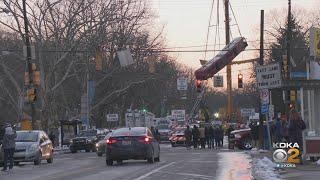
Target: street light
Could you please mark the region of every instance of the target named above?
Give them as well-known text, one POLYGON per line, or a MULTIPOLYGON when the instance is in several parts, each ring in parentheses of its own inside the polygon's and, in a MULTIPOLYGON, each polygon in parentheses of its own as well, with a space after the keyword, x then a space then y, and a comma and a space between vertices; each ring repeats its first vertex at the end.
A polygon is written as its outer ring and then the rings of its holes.
POLYGON ((214 116, 217 118, 219 118, 219 113, 215 113, 214 116))

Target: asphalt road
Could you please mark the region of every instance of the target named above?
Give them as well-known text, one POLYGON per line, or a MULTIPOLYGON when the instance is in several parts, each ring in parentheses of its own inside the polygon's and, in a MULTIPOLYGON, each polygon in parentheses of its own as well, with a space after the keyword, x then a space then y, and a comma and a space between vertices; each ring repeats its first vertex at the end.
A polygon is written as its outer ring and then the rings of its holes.
POLYGON ((215 179, 219 180, 238 179, 250 179, 250 167, 242 165, 243 169, 239 168, 238 162, 233 159, 237 159, 244 164, 249 164, 250 159, 246 158, 241 152, 231 152, 225 149, 217 150, 187 150, 183 147, 172 148, 166 144, 161 146, 161 152, 160 163, 149 164, 145 161, 124 161, 123 164, 116 164, 113 166, 106 166, 105 157, 99 157, 94 153, 88 153, 82 152, 74 154, 70 154, 56 155, 53 164, 47 164, 44 160, 40 166, 35 166, 31 163, 24 163, 15 167, 12 171, 8 173, 1 172, 0 177, 1 180, 9 179, 12 180, 24 180, 28 179, 37 180, 49 180, 66 179, 70 180, 74 179, 81 180, 140 180, 172 180, 211 180, 215 179), (242 178, 237 177, 237 169, 241 170, 242 178), (236 163, 228 163, 223 161, 233 161, 236 163), (243 159, 238 158, 243 157, 243 159))

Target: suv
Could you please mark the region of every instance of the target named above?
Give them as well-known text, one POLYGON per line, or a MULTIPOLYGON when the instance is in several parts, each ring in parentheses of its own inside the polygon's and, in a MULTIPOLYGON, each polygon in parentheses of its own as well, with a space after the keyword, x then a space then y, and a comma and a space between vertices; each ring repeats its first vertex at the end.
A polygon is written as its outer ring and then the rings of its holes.
POLYGON ((95 130, 89 130, 87 131, 83 131, 79 133, 76 137, 70 140, 70 144, 69 148, 71 152, 71 153, 75 153, 79 150, 86 150, 84 151, 88 152, 92 151, 95 152, 95 145, 98 140, 97 135, 97 131, 95 130))

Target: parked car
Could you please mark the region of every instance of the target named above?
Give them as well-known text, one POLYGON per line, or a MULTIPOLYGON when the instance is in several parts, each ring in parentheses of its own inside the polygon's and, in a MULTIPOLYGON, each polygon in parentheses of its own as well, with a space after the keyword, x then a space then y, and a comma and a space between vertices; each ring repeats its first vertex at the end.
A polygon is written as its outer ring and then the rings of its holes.
MULTIPOLYGON (((34 165, 38 165, 40 164, 42 160, 46 160, 48 164, 53 162, 53 145, 47 134, 43 131, 36 130, 34 131, 17 131, 16 144, 14 155, 14 159, 15 163, 24 162, 34 162, 34 165)), ((1 151, 0 152, 0 161, 2 165, 3 163, 3 150, 1 145, 0 147, 1 151)))
POLYGON ((127 160, 131 159, 138 160, 146 160, 150 163, 154 163, 156 161, 160 161, 160 148, 159 143, 153 135, 149 128, 145 127, 134 127, 130 128, 121 128, 116 130, 112 132, 110 136, 107 140, 106 151, 106 163, 108 166, 113 165, 114 160, 121 164, 123 160, 127 160))
POLYGON ((107 143, 107 139, 110 137, 111 133, 107 133, 109 134, 105 135, 103 139, 96 143, 96 152, 97 156, 103 156, 101 155, 105 154, 106 145, 107 143))
POLYGON ((186 139, 184 134, 184 130, 180 130, 173 132, 170 138, 169 139, 172 146, 172 147, 181 146, 185 146, 185 143, 186 139))
POLYGON ((74 138, 70 140, 70 144, 69 148, 71 152, 71 153, 75 153, 79 150, 84 150, 87 152, 93 151, 93 153, 96 149, 97 148, 95 146, 97 141, 98 143, 97 132, 96 130, 89 130, 87 131, 82 131, 74 138))
POLYGON ((251 129, 249 128, 245 129, 242 129, 233 131, 230 133, 229 144, 231 144, 240 149, 242 149, 249 150, 253 148, 252 140, 251 135, 251 129))

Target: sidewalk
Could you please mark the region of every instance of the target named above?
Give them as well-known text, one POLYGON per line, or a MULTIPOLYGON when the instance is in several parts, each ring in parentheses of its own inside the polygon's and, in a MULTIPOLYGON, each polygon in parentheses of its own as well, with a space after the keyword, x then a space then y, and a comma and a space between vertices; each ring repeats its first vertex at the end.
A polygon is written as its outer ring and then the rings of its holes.
MULTIPOLYGON (((281 179, 296 180, 319 180, 320 174, 320 166, 315 163, 317 162, 305 161, 303 165, 295 165, 298 167, 294 168, 278 169, 275 168, 275 171, 279 174, 280 174, 281 179)), ((253 151, 248 151, 249 154, 251 154, 252 158, 258 159, 262 159, 265 157, 266 157, 272 161, 273 161, 273 156, 272 158, 273 152, 274 151, 265 151, 261 152, 252 150, 253 151)))

